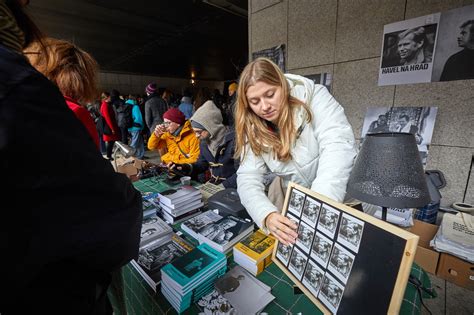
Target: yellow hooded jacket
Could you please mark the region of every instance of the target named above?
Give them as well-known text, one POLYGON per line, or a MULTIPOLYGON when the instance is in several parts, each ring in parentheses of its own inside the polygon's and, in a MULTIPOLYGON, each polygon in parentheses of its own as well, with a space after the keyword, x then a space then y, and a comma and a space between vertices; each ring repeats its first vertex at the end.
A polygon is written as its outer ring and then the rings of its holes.
POLYGON ((179 135, 178 136, 174 136, 167 132, 158 138, 153 132, 148 141, 148 149, 153 150, 158 150, 167 149, 167 153, 161 156, 161 161, 166 164, 172 162, 177 164, 192 163, 196 162, 200 154, 200 143, 195 135, 193 130, 189 121, 186 121, 179 135), (181 151, 181 150, 189 156, 187 158, 181 151))

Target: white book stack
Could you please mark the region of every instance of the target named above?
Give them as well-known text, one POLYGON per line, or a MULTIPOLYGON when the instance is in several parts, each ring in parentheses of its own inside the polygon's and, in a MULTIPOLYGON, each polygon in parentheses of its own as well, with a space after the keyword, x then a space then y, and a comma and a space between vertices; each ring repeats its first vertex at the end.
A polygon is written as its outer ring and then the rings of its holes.
POLYGON ((159 205, 162 211, 161 210, 162 217, 171 223, 176 223, 176 222, 187 218, 198 213, 199 209, 204 206, 202 199, 202 195, 199 189, 195 188, 192 186, 185 185, 174 189, 167 190, 158 194, 159 201, 159 205))

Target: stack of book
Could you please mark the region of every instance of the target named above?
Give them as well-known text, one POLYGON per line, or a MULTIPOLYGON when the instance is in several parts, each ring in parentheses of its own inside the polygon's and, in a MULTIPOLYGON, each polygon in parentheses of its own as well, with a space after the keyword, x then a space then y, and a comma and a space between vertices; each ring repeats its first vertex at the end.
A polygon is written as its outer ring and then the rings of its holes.
POLYGON ((210 197, 219 191, 224 190, 225 188, 221 186, 208 182, 205 183, 197 187, 198 188, 199 188, 202 194, 202 199, 205 205, 207 205, 207 202, 210 197))
POLYGON ((216 281, 215 284, 216 289, 225 299, 229 301, 232 307, 235 308, 237 314, 260 314, 263 309, 275 298, 271 293, 271 288, 259 280, 239 266, 235 266, 221 278, 216 281))
POLYGON ((143 213, 143 217, 146 218, 152 215, 156 214, 159 208, 159 204, 158 193, 156 192, 143 192, 142 195, 143 213))
POLYGON ((200 244, 205 243, 222 253, 226 253, 231 250, 234 245, 242 239, 252 233, 254 226, 253 221, 245 218, 242 218, 229 214, 218 215, 214 210, 209 210, 182 223, 181 228, 186 232, 198 240, 200 244))
POLYGON ((157 287, 161 280, 161 267, 177 259, 193 249, 193 246, 188 243, 176 234, 172 233, 168 239, 155 241, 147 244, 139 249, 138 259, 131 261, 132 266, 136 269, 151 288, 156 292, 157 287))
POLYGON ((162 242, 169 239, 173 231, 171 227, 165 222, 155 214, 147 217, 143 219, 142 224, 141 232, 140 247, 142 247, 152 242, 156 243, 161 241, 162 242))
POLYGON ((258 230, 253 233, 242 240, 233 247, 233 254, 235 262, 256 276, 262 272, 266 267, 272 263, 271 257, 275 242, 275 238, 270 235, 266 235, 262 230, 258 230))
POLYGON ((159 205, 161 209, 161 216, 167 221, 173 224, 187 219, 201 212, 200 209, 204 204, 202 201, 202 195, 200 190, 188 185, 184 185, 177 188, 164 191, 158 194, 159 200, 159 205))
POLYGON ((161 270, 161 292, 179 314, 190 307, 191 303, 197 302, 202 297, 210 292, 214 289, 214 283, 217 278, 225 274, 226 268, 226 256, 210 247, 206 244, 202 244, 174 261, 164 266, 161 270))

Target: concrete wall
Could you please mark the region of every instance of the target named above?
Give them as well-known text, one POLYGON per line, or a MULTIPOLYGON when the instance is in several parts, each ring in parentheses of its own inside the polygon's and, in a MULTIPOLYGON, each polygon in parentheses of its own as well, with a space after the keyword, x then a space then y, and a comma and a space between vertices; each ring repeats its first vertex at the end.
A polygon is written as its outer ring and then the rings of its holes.
MULTIPOLYGON (((159 88, 169 88, 172 92, 182 94, 184 89, 191 86, 190 80, 186 79, 159 77, 135 74, 129 74, 106 72, 99 72, 99 86, 101 91, 109 91, 112 89, 116 89, 123 94, 145 94, 145 87, 151 82, 155 82, 159 88)), ((205 81, 197 80, 194 87, 208 87, 212 90, 217 88, 223 93, 224 82, 220 81, 205 81)))
POLYGON ((449 205, 456 201, 474 202, 474 171, 472 167, 474 151, 474 80, 390 86, 381 87, 377 86, 383 30, 383 26, 390 23, 473 4, 474 1, 449 0, 273 0, 249 0, 249 57, 254 52, 285 43, 287 50, 287 72, 304 75, 328 72, 333 75, 332 92, 335 97, 343 106, 357 138, 359 139, 367 107, 378 106, 437 106, 439 109, 426 169, 437 169, 443 171, 448 184, 442 191, 442 205, 449 205))

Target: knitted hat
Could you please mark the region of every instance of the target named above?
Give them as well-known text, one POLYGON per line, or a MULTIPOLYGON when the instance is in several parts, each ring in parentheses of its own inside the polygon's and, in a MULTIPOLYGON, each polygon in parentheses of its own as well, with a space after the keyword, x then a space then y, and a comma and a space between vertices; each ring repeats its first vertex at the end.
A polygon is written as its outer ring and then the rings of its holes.
POLYGON ((228 88, 228 91, 231 92, 235 92, 237 90, 238 86, 238 84, 234 82, 235 83, 231 83, 228 88))
POLYGON ((206 128, 202 125, 196 121, 192 120, 191 123, 192 127, 197 129, 206 130, 206 128))
POLYGON ((152 94, 156 92, 157 89, 156 84, 157 83, 152 83, 148 84, 145 91, 146 91, 146 93, 152 94))
POLYGON ((166 119, 167 119, 180 125, 182 125, 184 124, 186 120, 184 115, 179 109, 175 108, 171 108, 163 114, 163 118, 166 119))

